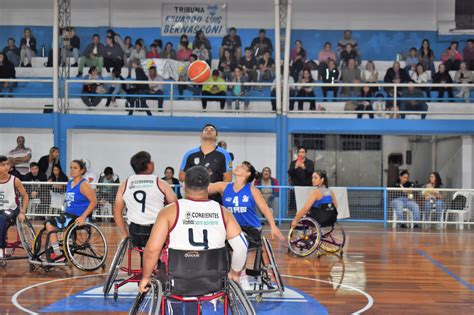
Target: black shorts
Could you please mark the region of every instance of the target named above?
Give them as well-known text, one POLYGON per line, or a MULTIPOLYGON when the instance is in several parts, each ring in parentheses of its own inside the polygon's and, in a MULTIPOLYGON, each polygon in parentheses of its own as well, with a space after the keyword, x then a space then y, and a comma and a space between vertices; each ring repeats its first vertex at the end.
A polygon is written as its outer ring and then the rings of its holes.
POLYGON ((338 213, 336 208, 332 206, 325 205, 321 205, 321 206, 316 208, 316 207, 310 209, 309 216, 311 217, 317 221, 321 227, 324 227, 333 226, 337 220, 337 217, 338 213))
POLYGON ((59 229, 65 229, 75 222, 75 221, 79 216, 69 213, 64 213, 57 217, 52 218, 46 221, 44 224, 49 223, 59 229))
POLYGON ((261 229, 258 229, 254 227, 248 226, 243 226, 241 227, 242 231, 246 234, 246 237, 249 243, 249 249, 260 248, 262 243, 261 236, 261 229))
POLYGON ((151 231, 153 227, 153 225, 142 225, 136 224, 132 222, 129 226, 129 228, 130 238, 133 246, 143 248, 145 247, 151 233, 151 231))
POLYGON ((19 208, 17 208, 13 210, 0 210, 0 215, 5 217, 7 221, 7 228, 15 224, 16 219, 20 211, 19 208))

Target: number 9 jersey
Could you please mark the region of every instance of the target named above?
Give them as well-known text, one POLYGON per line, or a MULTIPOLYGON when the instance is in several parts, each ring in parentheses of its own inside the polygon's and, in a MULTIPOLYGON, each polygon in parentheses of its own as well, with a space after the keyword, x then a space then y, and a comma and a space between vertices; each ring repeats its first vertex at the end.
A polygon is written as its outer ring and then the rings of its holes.
POLYGON ((159 213, 163 207, 167 204, 165 194, 160 188, 159 183, 160 179, 154 175, 132 175, 127 179, 123 195, 123 199, 126 205, 127 213, 127 218, 128 224, 133 223, 140 225, 149 225, 154 224, 159 213))

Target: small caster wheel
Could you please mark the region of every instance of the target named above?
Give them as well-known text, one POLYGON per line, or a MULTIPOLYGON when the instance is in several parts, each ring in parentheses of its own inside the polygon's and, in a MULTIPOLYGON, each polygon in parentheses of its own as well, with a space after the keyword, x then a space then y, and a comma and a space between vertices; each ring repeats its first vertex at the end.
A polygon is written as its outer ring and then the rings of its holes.
POLYGON ((4 260, 0 260, 0 269, 5 268, 7 266, 7 262, 4 260))
POLYGON ((260 294, 256 296, 255 299, 257 303, 260 303, 262 301, 263 297, 261 294, 260 294))
POLYGON ((104 264, 101 266, 102 270, 105 270, 107 266, 105 265, 107 264, 104 264))
POLYGON ((36 270, 36 266, 32 264, 30 264, 29 267, 30 272, 34 272, 36 270))
POLYGON ((291 253, 291 251, 289 247, 287 250, 287 253, 291 253))
POLYGON ((114 301, 117 301, 118 299, 118 292, 114 292, 113 299, 114 297, 114 301))
POLYGON ((50 270, 50 267, 45 267, 44 269, 47 274, 50 270))

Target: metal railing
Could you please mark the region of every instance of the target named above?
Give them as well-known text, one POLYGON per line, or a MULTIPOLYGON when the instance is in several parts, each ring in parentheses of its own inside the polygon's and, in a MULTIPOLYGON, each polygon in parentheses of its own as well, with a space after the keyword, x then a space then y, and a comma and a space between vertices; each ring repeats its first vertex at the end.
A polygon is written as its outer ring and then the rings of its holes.
MULTIPOLYGON (((23 79, 4 79, 0 78, 0 98, 9 98, 18 97, 23 98, 36 97, 49 98, 53 98, 53 79, 39 79, 35 78, 23 79), (15 91, 21 83, 47 83, 51 84, 51 89, 39 92, 21 92, 15 91), (6 83, 10 83, 6 88, 2 85, 6 83)), ((0 109, 5 110, 29 110, 46 109, 45 104, 40 104, 32 106, 23 105, 20 107, 12 105, 8 101, 8 104, 1 104, 0 109)), ((50 110, 53 110, 52 100, 50 106, 51 104, 50 110)))
MULTIPOLYGON (((397 224, 405 224, 413 227, 417 224, 424 225, 432 224, 441 227, 448 225, 474 225, 474 211, 473 207, 474 195, 474 189, 438 189, 416 188, 405 189, 399 188, 367 187, 340 187, 334 189, 340 191, 336 194, 340 216, 343 212, 348 214, 342 221, 374 223, 382 223, 386 226, 391 223, 394 227, 397 224)), ((25 188, 30 197, 30 201, 27 211, 28 217, 41 217, 58 216, 64 209, 64 196, 66 183, 36 182, 23 182, 25 188)), ((295 190, 303 187, 283 186, 256 186, 261 190, 268 205, 272 209, 275 219, 279 224, 291 221, 297 210, 301 208, 306 199, 295 200, 295 190)), ((93 218, 111 219, 115 196, 120 184, 108 184, 92 183, 98 202, 96 209, 93 213, 93 218)), ((173 187, 176 193, 181 187, 177 185, 173 187)), ((309 187, 302 188, 311 191, 309 187)))

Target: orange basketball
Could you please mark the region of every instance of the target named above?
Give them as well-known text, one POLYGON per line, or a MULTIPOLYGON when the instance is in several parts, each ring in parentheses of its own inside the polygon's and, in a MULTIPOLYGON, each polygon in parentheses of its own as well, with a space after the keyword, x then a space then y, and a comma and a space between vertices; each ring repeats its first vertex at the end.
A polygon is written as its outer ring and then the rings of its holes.
POLYGON ((187 74, 191 81, 197 83, 204 83, 210 78, 211 72, 209 65, 204 61, 200 60, 197 60, 190 64, 187 71, 187 74))

